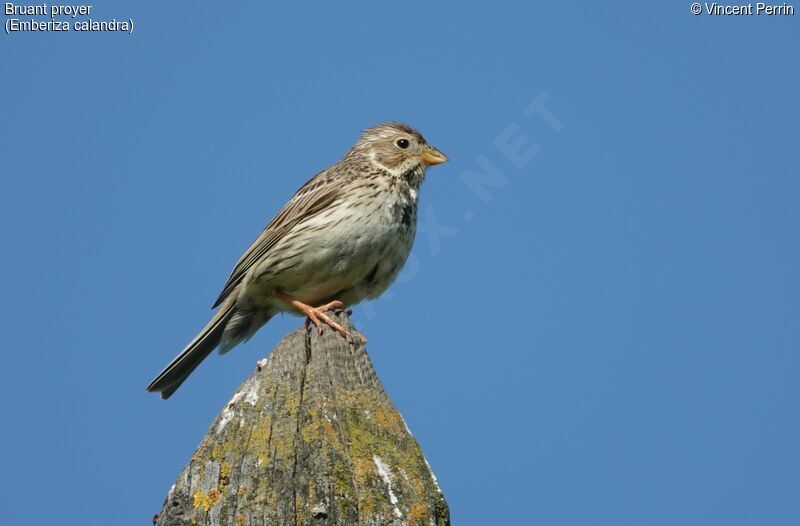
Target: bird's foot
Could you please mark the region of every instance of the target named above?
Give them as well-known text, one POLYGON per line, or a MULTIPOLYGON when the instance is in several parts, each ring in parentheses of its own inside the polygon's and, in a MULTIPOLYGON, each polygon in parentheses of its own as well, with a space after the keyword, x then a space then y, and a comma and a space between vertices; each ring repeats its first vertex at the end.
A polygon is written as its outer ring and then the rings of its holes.
MULTIPOLYGON (((340 311, 345 307, 341 301, 335 300, 318 307, 312 307, 283 293, 278 293, 281 298, 292 306, 298 311, 306 316, 305 326, 306 330, 311 330, 311 323, 317 328, 320 335, 323 330, 323 324, 328 326, 334 330, 346 339, 351 340, 351 333, 324 313, 328 311, 340 311)), ((367 339, 358 332, 357 336, 362 345, 367 343, 367 339)), ((353 311, 347 310, 349 316, 353 311)))
MULTIPOLYGON (((366 344, 368 340, 367 339, 363 334, 359 333, 357 335, 359 339, 361 344, 364 345, 366 344)), ((352 309, 348 309, 344 312, 349 316, 352 316, 353 312, 352 309)))
POLYGON ((350 335, 348 331, 325 314, 325 312, 340 309, 344 307, 343 303, 337 300, 318 307, 311 307, 304 304, 305 310, 299 306, 295 305, 301 312, 307 316, 305 323, 306 330, 311 330, 311 323, 318 329, 318 333, 321 334, 323 329, 323 324, 327 325, 344 337, 349 339, 350 335))
POLYGON ((345 338, 349 339, 350 333, 343 327, 334 321, 328 316, 324 312, 337 309, 341 309, 345 306, 342 302, 337 300, 318 307, 312 307, 300 301, 285 294, 280 294, 281 298, 307 317, 305 324, 306 329, 310 331, 312 322, 321 335, 323 328, 323 324, 327 325, 345 338))
MULTIPOLYGON (((309 310, 305 311, 301 310, 299 306, 295 306, 307 316, 305 323, 305 328, 310 331, 312 322, 317 328, 320 335, 322 332, 322 324, 324 323, 333 329, 346 339, 350 340, 351 336, 350 332, 340 325, 331 319, 324 313, 328 311, 341 311, 345 305, 340 301, 336 300, 319 307, 304 306, 309 310)), ((361 333, 355 333, 362 345, 367 344, 367 339, 361 333)), ((347 309, 346 314, 352 315, 352 310, 347 309)))

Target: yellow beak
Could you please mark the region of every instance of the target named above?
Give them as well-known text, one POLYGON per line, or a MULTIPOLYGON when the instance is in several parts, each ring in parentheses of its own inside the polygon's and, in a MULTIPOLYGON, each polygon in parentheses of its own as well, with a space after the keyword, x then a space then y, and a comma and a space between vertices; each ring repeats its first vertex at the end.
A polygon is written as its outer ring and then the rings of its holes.
POLYGON ((445 162, 449 159, 444 154, 435 148, 431 147, 426 147, 420 155, 422 161, 429 166, 440 164, 445 162))

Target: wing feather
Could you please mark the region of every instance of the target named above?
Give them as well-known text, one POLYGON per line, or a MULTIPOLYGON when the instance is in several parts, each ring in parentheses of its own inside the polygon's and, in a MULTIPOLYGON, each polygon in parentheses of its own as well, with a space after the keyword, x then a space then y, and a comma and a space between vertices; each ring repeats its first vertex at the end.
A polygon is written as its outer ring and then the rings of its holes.
POLYGON ((294 228, 298 223, 315 215, 326 208, 339 197, 341 185, 338 180, 332 177, 330 169, 318 174, 302 186, 290 200, 271 221, 236 264, 213 308, 221 304, 230 293, 241 281, 252 267, 266 255, 272 247, 294 228))

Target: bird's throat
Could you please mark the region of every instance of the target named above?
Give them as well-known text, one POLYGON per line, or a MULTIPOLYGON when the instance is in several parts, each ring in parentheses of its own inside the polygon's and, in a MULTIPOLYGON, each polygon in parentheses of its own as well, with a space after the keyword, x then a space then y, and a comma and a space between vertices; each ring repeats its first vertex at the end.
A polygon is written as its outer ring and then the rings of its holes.
POLYGON ((416 194, 424 179, 425 171, 425 167, 420 163, 403 172, 400 176, 400 178, 407 182, 411 189, 413 189, 416 194))

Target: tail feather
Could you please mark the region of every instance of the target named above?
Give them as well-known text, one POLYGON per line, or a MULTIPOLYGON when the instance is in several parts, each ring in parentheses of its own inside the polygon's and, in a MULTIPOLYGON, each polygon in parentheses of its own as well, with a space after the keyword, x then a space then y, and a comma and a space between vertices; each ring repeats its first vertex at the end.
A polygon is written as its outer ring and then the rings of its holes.
POLYGON ((183 351, 170 362, 146 388, 151 392, 161 392, 161 399, 167 399, 173 394, 194 370, 220 343, 223 333, 228 322, 236 312, 235 302, 231 302, 221 308, 198 335, 185 347, 183 351))
POLYGON ((261 327, 272 317, 272 314, 264 309, 258 311, 238 309, 236 311, 227 323, 221 339, 219 350, 220 354, 224 354, 240 343, 244 342, 250 339, 255 333, 261 327))

